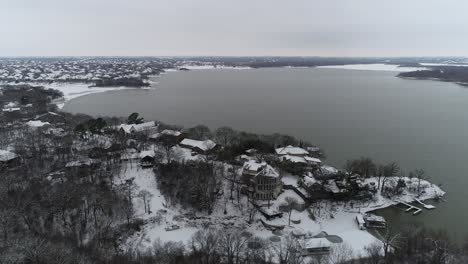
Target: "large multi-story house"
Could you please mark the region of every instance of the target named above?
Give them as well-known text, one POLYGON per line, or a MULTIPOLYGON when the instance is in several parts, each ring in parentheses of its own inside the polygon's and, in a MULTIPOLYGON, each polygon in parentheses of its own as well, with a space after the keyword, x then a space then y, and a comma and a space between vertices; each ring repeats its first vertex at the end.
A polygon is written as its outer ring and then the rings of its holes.
POLYGON ((261 162, 252 160, 244 163, 243 167, 242 178, 243 183, 247 185, 247 191, 249 196, 254 199, 263 200, 271 200, 276 199, 282 190, 282 183, 280 174, 271 166, 265 162, 261 162))
POLYGON ((283 162, 287 161, 289 162, 301 164, 306 167, 306 169, 310 170, 314 170, 318 168, 321 164, 321 160, 317 158, 311 157, 310 158, 309 153, 307 150, 297 147, 289 146, 285 146, 287 147, 283 147, 275 149, 276 154, 278 155, 278 159, 283 162))

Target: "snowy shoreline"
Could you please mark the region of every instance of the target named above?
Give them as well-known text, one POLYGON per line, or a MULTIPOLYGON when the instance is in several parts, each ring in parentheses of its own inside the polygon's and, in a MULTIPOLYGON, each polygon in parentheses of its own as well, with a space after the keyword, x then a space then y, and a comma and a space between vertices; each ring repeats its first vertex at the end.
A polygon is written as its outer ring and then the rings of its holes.
MULTIPOLYGON (((261 223, 262 216, 258 213, 253 222, 249 224, 245 209, 240 210, 234 201, 227 203, 227 215, 224 211, 225 208, 222 203, 216 204, 212 214, 208 215, 185 209, 177 205, 168 206, 167 201, 160 191, 156 179, 157 175, 153 170, 140 168, 137 164, 127 163, 122 167, 119 179, 123 182, 127 179, 134 178, 136 184, 140 190, 146 190, 153 194, 150 203, 151 214, 145 214, 141 200, 137 198, 133 199, 136 210, 135 215, 145 221, 141 231, 129 236, 122 245, 122 250, 136 249, 143 250, 150 248, 155 241, 168 242, 181 242, 187 245, 194 233, 209 226, 217 230, 222 230, 227 227, 249 232, 256 236, 267 240, 276 235, 264 227, 261 223), (173 223, 178 225, 180 229, 166 232, 164 223, 173 223), (193 218, 186 217, 193 214, 193 218)), ((377 191, 373 199, 368 201, 334 202, 330 200, 321 200, 312 207, 314 211, 315 219, 310 218, 308 210, 298 211, 294 210, 292 217, 301 221, 289 225, 287 217, 270 220, 265 220, 268 224, 286 227, 282 233, 285 236, 290 233, 314 236, 323 232, 342 238, 344 243, 352 248, 353 254, 349 259, 367 255, 366 247, 376 243, 383 243, 379 239, 366 230, 359 229, 355 219, 357 214, 366 213, 396 205, 402 201, 410 203, 418 199, 422 201, 443 196, 445 192, 439 187, 425 180, 421 180, 421 185, 424 189, 424 193, 418 197, 414 191, 417 181, 416 179, 392 177, 387 179, 387 186, 391 186, 402 178, 409 186, 401 194, 397 195, 397 199, 389 199, 377 191)), ((294 197, 294 193, 290 190, 286 190, 270 205, 276 210, 287 197, 294 197)), ((290 184, 297 176, 292 176, 287 179, 283 179, 283 184, 290 184)), ((366 182, 378 182, 378 177, 366 178, 366 182)), ((248 201, 244 196, 240 203, 245 203, 244 208, 248 208, 248 201)), ((434 213, 426 210, 421 213, 434 213)), ((229 189, 225 189, 226 194, 229 189)))

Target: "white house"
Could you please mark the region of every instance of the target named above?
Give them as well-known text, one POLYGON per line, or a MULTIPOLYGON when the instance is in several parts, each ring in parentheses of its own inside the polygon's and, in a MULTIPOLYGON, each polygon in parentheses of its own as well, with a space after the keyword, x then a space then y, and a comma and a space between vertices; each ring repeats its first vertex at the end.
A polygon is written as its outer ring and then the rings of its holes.
POLYGON ((119 129, 119 130, 124 132, 127 134, 132 134, 138 132, 148 131, 153 129, 157 129, 157 125, 154 120, 149 122, 147 122, 139 124, 122 124, 116 128, 119 129))
POLYGON ((329 254, 331 250, 331 242, 329 241, 325 238, 310 238, 304 240, 304 244, 302 247, 302 254, 303 256, 316 255, 322 255, 329 254))
POLYGON ((180 146, 184 148, 188 148, 200 154, 206 154, 213 150, 217 147, 217 144, 211 140, 199 141, 200 140, 187 139, 187 138, 182 140, 179 144, 180 146))
POLYGON ((277 155, 283 155, 300 156, 304 156, 309 155, 309 152, 307 150, 289 145, 288 146, 279 148, 276 148, 275 151, 277 155))

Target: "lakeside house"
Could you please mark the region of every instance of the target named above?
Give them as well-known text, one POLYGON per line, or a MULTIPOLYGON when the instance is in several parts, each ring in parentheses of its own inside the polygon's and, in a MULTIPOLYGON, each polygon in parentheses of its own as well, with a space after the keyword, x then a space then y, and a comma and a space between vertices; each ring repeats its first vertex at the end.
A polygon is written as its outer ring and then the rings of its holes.
POLYGON ((136 124, 121 124, 116 128, 124 134, 129 134, 129 135, 140 132, 148 132, 150 133, 154 131, 157 131, 158 127, 158 126, 155 121, 144 122, 146 123, 136 124))
POLYGON ((212 153, 217 147, 220 147, 216 143, 211 140, 200 141, 198 140, 189 139, 185 138, 179 144, 182 148, 186 148, 191 150, 196 153, 204 155, 212 153))
POLYGON ((167 139, 167 140, 172 141, 178 143, 183 140, 184 136, 184 135, 181 131, 166 129, 160 132, 154 133, 149 136, 150 139, 155 140, 159 140, 159 141, 167 139))
POLYGON ((289 145, 288 146, 274 149, 277 155, 278 155, 278 159, 282 162, 290 162, 300 164, 305 167, 306 170, 315 170, 319 168, 322 163, 320 159, 309 156, 309 152, 302 148, 289 145))
POLYGON ((277 155, 281 156, 286 155, 302 157, 303 157, 310 154, 309 153, 307 150, 289 145, 285 147, 276 148, 275 151, 277 155))
POLYGON ((16 166, 20 164, 20 158, 17 154, 6 150, 1 150, 0 148, 0 167, 2 168, 6 167, 7 168, 16 166))
POLYGON ((368 228, 380 228, 385 229, 387 226, 386 221, 384 217, 368 213, 363 215, 363 219, 365 223, 365 227, 368 228))
POLYGON ((242 180, 245 185, 247 185, 247 191, 249 196, 255 199, 262 200, 272 200, 278 197, 282 190, 282 183, 280 174, 271 166, 265 162, 254 161, 252 160, 244 163, 242 169, 242 180))

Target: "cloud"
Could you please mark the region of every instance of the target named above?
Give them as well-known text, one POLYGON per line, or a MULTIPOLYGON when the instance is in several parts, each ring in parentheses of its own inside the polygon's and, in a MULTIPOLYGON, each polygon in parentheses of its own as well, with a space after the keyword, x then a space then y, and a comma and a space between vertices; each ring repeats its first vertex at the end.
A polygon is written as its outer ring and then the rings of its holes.
POLYGON ((460 0, 402 0, 386 1, 364 0, 294 0, 290 1, 268 0, 79 0, 72 1, 56 0, 0 0, 0 33, 2 37, 0 52, 2 56, 51 55, 300 55, 323 56, 379 56, 468 55, 468 17, 463 13, 468 7, 468 2, 460 0))

